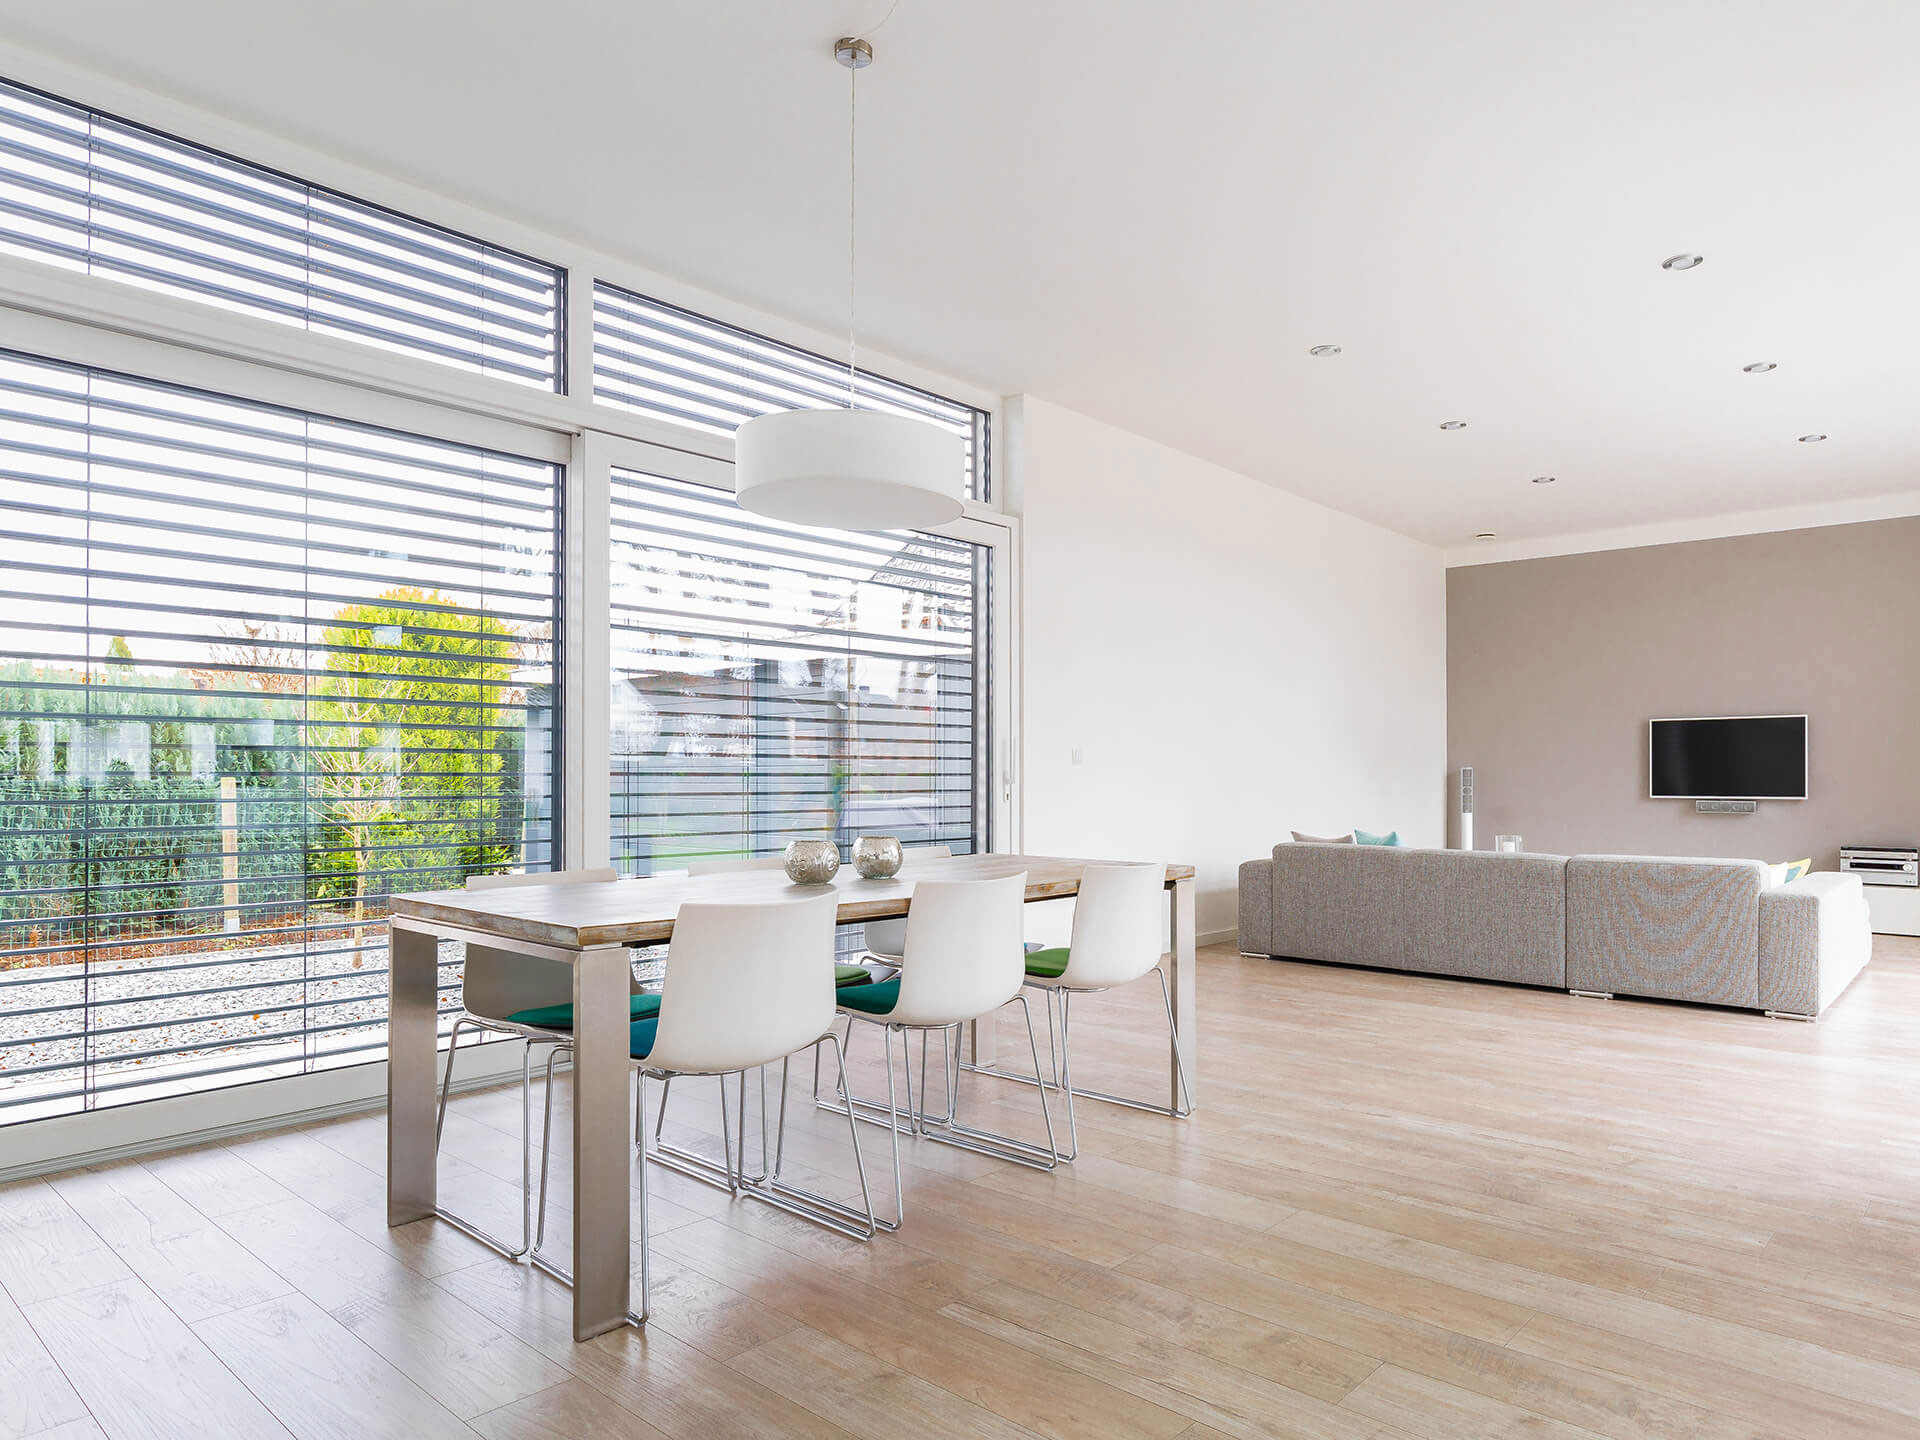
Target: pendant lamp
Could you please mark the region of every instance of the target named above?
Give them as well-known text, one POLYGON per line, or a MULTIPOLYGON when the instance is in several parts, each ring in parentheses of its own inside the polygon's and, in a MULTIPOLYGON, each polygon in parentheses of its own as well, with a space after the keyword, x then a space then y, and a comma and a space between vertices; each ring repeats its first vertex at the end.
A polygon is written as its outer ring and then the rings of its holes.
POLYGON ((961 436, 918 418, 856 408, 855 270, 857 74, 873 61, 872 47, 864 40, 848 37, 835 42, 834 58, 850 71, 849 140, 849 346, 847 407, 776 412, 748 420, 735 432, 735 495, 741 508, 773 519, 815 527, 871 531, 932 527, 953 521, 963 513, 965 450, 961 436))

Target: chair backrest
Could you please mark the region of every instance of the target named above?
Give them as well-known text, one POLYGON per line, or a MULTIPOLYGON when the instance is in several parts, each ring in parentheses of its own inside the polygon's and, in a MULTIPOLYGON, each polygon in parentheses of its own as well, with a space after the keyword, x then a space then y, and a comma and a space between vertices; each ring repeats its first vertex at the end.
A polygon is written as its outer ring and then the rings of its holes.
MULTIPOLYGON (((864 927, 863 942, 865 949, 874 954, 889 958, 899 957, 904 951, 907 923, 903 917, 868 922, 864 927)), ((947 858, 951 856, 951 847, 945 843, 906 848, 907 860, 917 858, 947 858)))
MULTIPOLYGON (((477 1017, 498 1020, 523 1010, 573 1002, 573 978, 571 965, 468 943, 466 947, 462 984, 462 1008, 477 1017)), ((608 883, 618 879, 615 870, 606 868, 589 870, 469 876, 464 888, 475 891, 583 883, 608 883)))
POLYGON ((646 1062, 649 1067, 686 1073, 726 1073, 775 1061, 823 1038, 835 1019, 835 928, 839 895, 831 892, 803 899, 747 903, 685 903, 678 909, 671 941, 655 1044, 646 1062))
POLYGON ((690 877, 716 873, 779 868, 784 864, 784 854, 746 859, 732 859, 689 862, 687 872, 690 877))
POLYGON ((1075 906, 1068 964, 1059 981, 1075 987, 1104 987, 1132 982, 1156 967, 1163 957, 1168 929, 1166 902, 1164 897, 1165 865, 1157 864, 1088 864, 1083 871, 1075 906))
POLYGON ((1023 913, 1027 874, 1023 872, 987 880, 916 882, 907 923, 898 1000, 888 1019, 906 1024, 946 1025, 983 1016, 1014 998, 1024 982, 1023 913))

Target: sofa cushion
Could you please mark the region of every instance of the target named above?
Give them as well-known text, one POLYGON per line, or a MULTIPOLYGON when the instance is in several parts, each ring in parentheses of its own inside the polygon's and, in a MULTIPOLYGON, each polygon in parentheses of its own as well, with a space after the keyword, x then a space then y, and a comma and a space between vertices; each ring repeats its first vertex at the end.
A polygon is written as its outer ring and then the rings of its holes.
POLYGON ((1406 851, 1404 916, 1407 927, 1405 962, 1409 970, 1563 988, 1566 984, 1566 859, 1558 856, 1443 850, 1406 851))
POLYGON ((1406 968, 1406 927, 1403 921, 1406 859, 1413 851, 1380 847, 1280 844, 1273 851, 1272 955, 1399 969, 1406 968))
POLYGON ((1397 829, 1383 834, 1375 834, 1355 827, 1352 838, 1356 845, 1371 846, 1401 847, 1403 843, 1397 829))
POLYGON ((1572 857, 1567 866, 1567 982, 1568 988, 1752 1008, 1759 1008, 1758 901, 1769 880, 1763 862, 1725 859, 1585 855, 1572 857))
POLYGON ((1350 844, 1355 842, 1355 836, 1353 831, 1338 837, 1319 837, 1295 831, 1291 833, 1292 842, 1307 844, 1350 844))

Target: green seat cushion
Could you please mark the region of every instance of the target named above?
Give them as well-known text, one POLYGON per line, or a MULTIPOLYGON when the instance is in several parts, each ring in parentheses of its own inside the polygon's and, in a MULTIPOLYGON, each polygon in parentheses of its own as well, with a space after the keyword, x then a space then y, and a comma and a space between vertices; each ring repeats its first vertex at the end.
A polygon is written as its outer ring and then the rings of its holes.
POLYGON ((1038 978, 1057 978, 1063 973, 1068 963, 1070 951, 1067 946, 1034 951, 1026 956, 1025 966, 1027 974, 1038 978))
MULTIPOLYGON (((528 1009, 512 1013, 505 1018, 512 1023, 557 1030, 572 1030, 574 1020, 574 1007, 569 1003, 528 1009)), ((656 992, 633 994, 630 998, 630 1020, 641 1020, 658 1014, 661 996, 656 992)))
POLYGON ((658 1015, 631 1023, 630 1028, 630 1054, 632 1059, 643 1060, 648 1057, 655 1041, 658 1019, 658 1015))
POLYGON ((874 1015, 890 1014, 898 1002, 901 980, 895 978, 887 981, 842 987, 837 993, 837 1004, 843 1008, 850 1008, 874 1015))
POLYGON ((835 968, 836 986, 858 985, 867 983, 873 979, 872 973, 863 966, 851 964, 836 964, 835 968))

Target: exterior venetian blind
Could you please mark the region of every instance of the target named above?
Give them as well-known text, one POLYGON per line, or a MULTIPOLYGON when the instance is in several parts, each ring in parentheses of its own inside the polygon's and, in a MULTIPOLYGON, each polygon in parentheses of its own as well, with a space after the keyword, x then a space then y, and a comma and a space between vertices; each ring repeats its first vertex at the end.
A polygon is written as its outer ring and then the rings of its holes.
POLYGON ((910 532, 859 534, 782 525, 741 512, 728 492, 616 468, 611 491, 612 710, 610 731, 613 855, 623 872, 644 875, 697 861, 778 853, 790 839, 832 837, 845 847, 860 834, 892 834, 908 845, 944 842, 960 853, 986 849, 984 771, 987 743, 984 668, 988 550, 967 542, 910 532))
MULTIPOLYGON (((657 419, 730 435, 747 419, 779 410, 846 407, 849 391, 846 365, 601 282, 594 287, 594 399, 657 419)), ((859 407, 913 416, 937 424, 962 437, 966 445, 967 495, 980 501, 988 498, 988 413, 913 387, 860 371, 853 389, 859 407)))
POLYGON ((0 251, 538 388, 562 390, 564 270, 9 83, 0 82, 0 251))
MULTIPOLYGON (((385 895, 461 884, 469 873, 552 866, 559 473, 555 465, 0 353, 0 1123, 379 1059, 386 1043, 385 895)), ((442 1007, 454 1006, 457 954, 449 948, 442 1007)))

